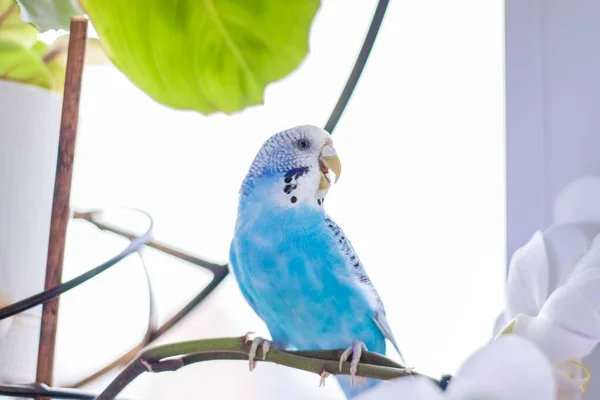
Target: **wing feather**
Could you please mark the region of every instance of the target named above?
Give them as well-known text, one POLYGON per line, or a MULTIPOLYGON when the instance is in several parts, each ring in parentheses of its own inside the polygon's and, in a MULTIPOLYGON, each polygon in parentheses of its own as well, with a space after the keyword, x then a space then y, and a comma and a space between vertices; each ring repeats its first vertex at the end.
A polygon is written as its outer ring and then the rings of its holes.
POLYGON ((324 221, 331 232, 347 262, 352 275, 356 280, 357 285, 359 286, 374 309, 373 320, 381 332, 392 344, 401 358, 403 363, 405 363, 404 359, 386 318, 384 305, 366 271, 359 259, 354 249, 342 230, 330 217, 326 216, 324 221))

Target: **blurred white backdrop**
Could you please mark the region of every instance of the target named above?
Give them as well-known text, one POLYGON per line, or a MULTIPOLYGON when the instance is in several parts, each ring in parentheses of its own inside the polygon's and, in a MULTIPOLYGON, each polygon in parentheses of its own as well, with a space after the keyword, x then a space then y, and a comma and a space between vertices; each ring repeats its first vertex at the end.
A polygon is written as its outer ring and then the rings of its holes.
MULTIPOLYGON (((435 376, 454 372, 464 357, 490 339, 494 320, 502 308, 505 270, 505 202, 503 32, 503 1, 396 0, 391 3, 373 52, 353 97, 333 137, 345 170, 339 182, 330 191, 326 209, 349 236, 385 303, 389 320, 408 363, 419 371, 435 376)), ((167 109, 148 98, 112 66, 88 67, 85 72, 72 198, 74 208, 130 206, 147 210, 156 220, 156 238, 191 252, 225 263, 235 220, 238 188, 258 148, 272 133, 304 123, 323 126, 344 85, 368 27, 377 1, 325 0, 314 23, 310 40, 311 53, 300 68, 287 78, 268 87, 264 106, 251 108, 232 116, 209 116, 167 109)), ((57 352, 57 384, 77 379, 125 349, 142 335, 147 314, 146 291, 138 259, 133 257, 98 281, 63 296, 57 352)), ((145 399, 236 398, 279 398, 282 390, 294 398, 341 398, 332 378, 324 389, 318 388, 319 376, 264 364, 251 374, 243 361, 222 361, 197 365, 172 373, 143 376, 125 391, 145 399)), ((250 330, 267 337, 266 328, 242 298, 231 276, 224 285, 162 342, 221 336, 239 336, 250 330)), ((70 226, 64 278, 80 273, 122 247, 122 241, 109 239, 81 222, 70 226)), ((159 297, 159 312, 166 314, 202 285, 203 275, 149 254, 149 264, 159 297)), ((106 382, 102 380, 88 387, 99 390, 106 382)))

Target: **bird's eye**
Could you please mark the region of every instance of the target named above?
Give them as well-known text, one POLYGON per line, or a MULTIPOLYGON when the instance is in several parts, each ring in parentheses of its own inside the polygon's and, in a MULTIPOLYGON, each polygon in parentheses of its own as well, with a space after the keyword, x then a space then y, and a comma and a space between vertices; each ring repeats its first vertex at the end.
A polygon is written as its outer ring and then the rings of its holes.
POLYGON ((301 150, 306 150, 310 148, 310 142, 306 139, 300 139, 296 142, 296 146, 301 150))

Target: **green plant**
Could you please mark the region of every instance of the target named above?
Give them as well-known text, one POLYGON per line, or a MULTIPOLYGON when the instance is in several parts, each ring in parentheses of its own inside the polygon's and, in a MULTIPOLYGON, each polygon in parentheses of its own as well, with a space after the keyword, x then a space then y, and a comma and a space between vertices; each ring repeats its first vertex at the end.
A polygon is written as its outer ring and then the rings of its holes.
POLYGON ((18 0, 25 10, 24 17, 43 31, 49 29, 68 29, 67 22, 70 15, 86 13, 97 32, 110 60, 136 85, 158 102, 177 109, 195 110, 207 114, 221 111, 229 114, 263 102, 263 94, 267 85, 288 75, 299 66, 308 53, 309 30, 320 5, 320 0, 255 0, 251 1, 235 0, 79 0, 18 0))
MULTIPOLYGON (((50 46, 39 40, 39 32, 36 27, 21 20, 19 6, 15 0, 0 0, 0 79, 34 85, 58 92, 62 92, 64 84, 68 43, 68 34, 60 35, 50 46)), ((98 63, 105 62, 106 58, 102 50, 98 39, 90 38, 88 42, 88 50, 86 56, 86 63, 98 63)))

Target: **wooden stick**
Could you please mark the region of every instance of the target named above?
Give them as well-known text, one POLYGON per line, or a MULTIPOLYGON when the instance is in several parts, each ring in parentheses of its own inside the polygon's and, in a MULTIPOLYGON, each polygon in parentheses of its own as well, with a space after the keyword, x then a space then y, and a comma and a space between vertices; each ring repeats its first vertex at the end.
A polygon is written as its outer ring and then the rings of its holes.
MULTIPOLYGON (((71 17, 70 33, 63 102, 58 151, 57 165, 48 250, 45 283, 45 290, 58 286, 61 282, 67 227, 70 216, 70 207, 69 207, 74 155, 78 120, 82 75, 86 49, 88 20, 84 17, 71 17)), ((43 384, 52 385, 54 369, 56 333, 59 301, 56 297, 44 304, 42 314, 36 381, 43 384)))

